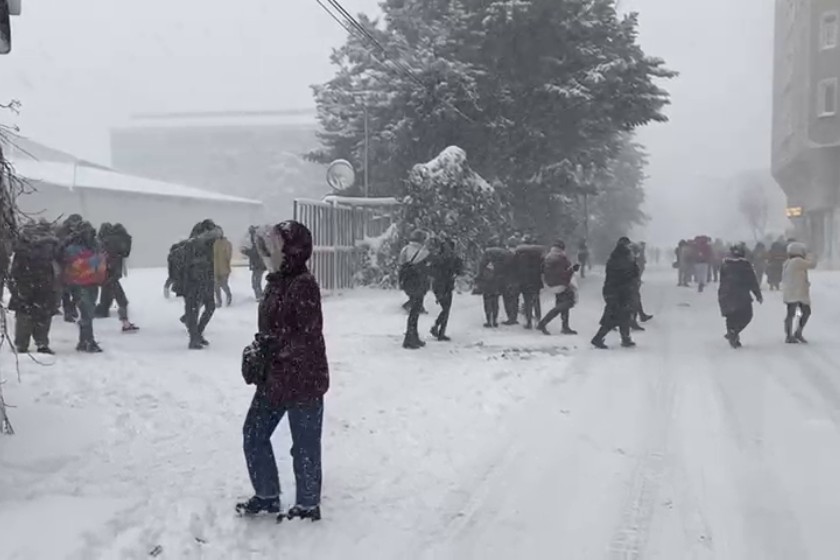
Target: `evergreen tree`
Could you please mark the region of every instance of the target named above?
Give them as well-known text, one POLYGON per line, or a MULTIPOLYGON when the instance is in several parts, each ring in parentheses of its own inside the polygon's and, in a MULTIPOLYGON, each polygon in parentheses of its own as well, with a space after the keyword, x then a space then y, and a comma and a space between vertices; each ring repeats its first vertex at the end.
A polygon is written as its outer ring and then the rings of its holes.
POLYGON ((661 60, 646 56, 637 43, 637 15, 619 16, 613 0, 528 0, 506 1, 466 0, 386 0, 383 4, 383 23, 360 18, 361 24, 376 38, 376 45, 354 34, 332 57, 339 71, 331 81, 315 88, 323 149, 309 156, 321 162, 341 157, 362 162, 365 103, 369 114, 372 192, 398 195, 404 192, 406 172, 416 163, 429 160, 447 145, 457 145, 469 152, 472 165, 481 175, 506 186, 502 196, 511 203, 519 226, 550 237, 568 229, 569 198, 586 186, 579 179, 604 169, 620 147, 617 134, 665 118, 661 111, 669 98, 654 80, 673 76, 661 60))

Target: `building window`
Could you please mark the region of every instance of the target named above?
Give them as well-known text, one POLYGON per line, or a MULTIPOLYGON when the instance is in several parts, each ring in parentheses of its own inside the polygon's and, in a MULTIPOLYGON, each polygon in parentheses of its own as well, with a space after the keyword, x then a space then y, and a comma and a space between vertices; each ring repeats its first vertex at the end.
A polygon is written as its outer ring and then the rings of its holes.
POLYGON ((840 13, 835 11, 823 14, 820 27, 820 42, 822 50, 835 49, 838 45, 838 36, 840 28, 840 13))
POLYGON ((818 85, 817 92, 818 97, 817 102, 817 113, 819 117, 830 117, 837 114, 838 94, 838 80, 834 78, 820 81, 818 85))

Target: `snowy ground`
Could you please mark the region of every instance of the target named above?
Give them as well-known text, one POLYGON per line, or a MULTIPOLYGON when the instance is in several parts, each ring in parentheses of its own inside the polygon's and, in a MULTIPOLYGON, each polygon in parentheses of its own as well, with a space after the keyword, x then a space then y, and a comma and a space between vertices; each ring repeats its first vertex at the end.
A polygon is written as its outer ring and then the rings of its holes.
MULTIPOLYGON (((187 352, 178 302, 162 300, 162 271, 137 271, 126 282, 140 334, 121 336, 115 319, 96 321, 105 355, 76 355, 73 326, 56 321, 52 340, 59 355, 45 366, 23 358, 19 384, 8 351, 1 358, 16 436, 0 439, 0 559, 162 558, 167 559, 311 558, 558 559, 610 558, 683 559, 836 559, 840 541, 840 355, 833 326, 840 322, 840 275, 816 274, 814 280, 815 311, 809 348, 780 345, 782 309, 778 294, 769 294, 739 352, 727 348, 713 292, 701 294, 675 287, 671 271, 650 272, 645 294, 648 311, 657 316, 634 350, 593 351, 587 345, 600 313, 599 278, 584 281, 582 303, 573 316, 581 337, 546 337, 515 328, 483 330, 478 297, 456 298, 450 344, 431 343, 420 353, 400 349, 404 321, 399 294, 362 290, 324 300, 332 381, 325 425, 324 521, 316 524, 237 519, 232 504, 250 491, 241 451, 241 425, 252 393, 239 376, 239 357, 254 328, 255 304, 247 299, 247 273, 237 271, 234 307, 219 311, 207 334, 213 346, 204 353, 187 352)), ((275 437, 286 495, 293 495, 287 428, 283 424, 275 437)))

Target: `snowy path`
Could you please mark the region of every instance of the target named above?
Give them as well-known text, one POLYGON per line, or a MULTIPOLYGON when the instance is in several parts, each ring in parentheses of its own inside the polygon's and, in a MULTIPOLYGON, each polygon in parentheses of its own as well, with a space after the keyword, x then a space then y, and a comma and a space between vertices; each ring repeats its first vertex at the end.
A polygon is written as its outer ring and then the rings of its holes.
MULTIPOLYGON (((18 436, 0 439, 0 559, 146 558, 158 546, 159 558, 456 558, 835 559, 840 545, 840 363, 833 326, 840 322, 840 275, 819 274, 814 278, 816 307, 809 348, 780 345, 781 307, 777 293, 768 295, 737 354, 726 346, 713 292, 702 294, 672 286, 671 274, 652 272, 644 296, 655 319, 634 350, 593 351, 587 344, 600 310, 598 278, 585 282, 582 304, 572 317, 581 337, 545 337, 516 328, 487 331, 481 328, 478 297, 456 298, 451 345, 434 344, 415 354, 398 348, 404 321, 397 293, 360 291, 324 301, 333 380, 325 426, 325 519, 323 523, 274 525, 266 519, 248 523, 231 515, 233 502, 249 492, 239 433, 251 392, 238 378, 239 353, 254 329, 254 303, 248 303, 245 273, 236 278, 237 306, 219 311, 208 333, 213 345, 206 353, 187 353, 176 302, 161 300, 159 271, 141 271, 129 278, 128 288, 141 334, 117 335, 115 319, 95 324, 107 354, 81 357, 72 352, 73 328, 56 322, 54 346, 60 353, 51 368, 23 361, 21 385, 12 379, 5 386, 18 436)), ((275 439, 285 492, 293 490, 287 429, 282 425, 275 439)), ((3 354, 3 372, 9 372, 10 358, 3 354)))

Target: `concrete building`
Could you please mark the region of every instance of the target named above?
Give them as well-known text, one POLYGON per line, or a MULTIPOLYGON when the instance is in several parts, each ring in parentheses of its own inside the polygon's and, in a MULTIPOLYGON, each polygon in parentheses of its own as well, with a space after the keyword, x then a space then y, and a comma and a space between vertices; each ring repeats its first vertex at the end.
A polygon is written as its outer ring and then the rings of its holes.
POLYGON ((295 198, 319 198, 330 192, 325 179, 325 167, 305 160, 304 154, 319 147, 315 112, 311 110, 178 113, 137 115, 130 122, 111 131, 111 157, 114 168, 129 173, 210 189, 223 194, 258 199, 264 203, 271 220, 277 221, 291 217, 295 198))
POLYGON ((16 176, 26 182, 27 192, 18 197, 18 205, 24 213, 33 218, 45 218, 51 221, 62 219, 74 213, 79 213, 98 228, 104 222, 123 223, 134 238, 129 265, 133 267, 159 267, 165 265, 171 244, 188 237, 193 224, 210 217, 225 230, 232 242, 237 243, 251 224, 264 223, 266 218, 262 203, 256 200, 226 195, 173 183, 154 180, 118 172, 110 168, 75 158, 69 154, 52 149, 25 138, 16 137, 2 144, 5 156, 12 163, 16 176))
POLYGON ((808 241, 824 262, 840 266, 840 109, 838 101, 838 80, 840 76, 840 0, 776 0, 776 6, 773 109, 772 173, 788 198, 788 213, 796 227, 797 235, 808 241))

